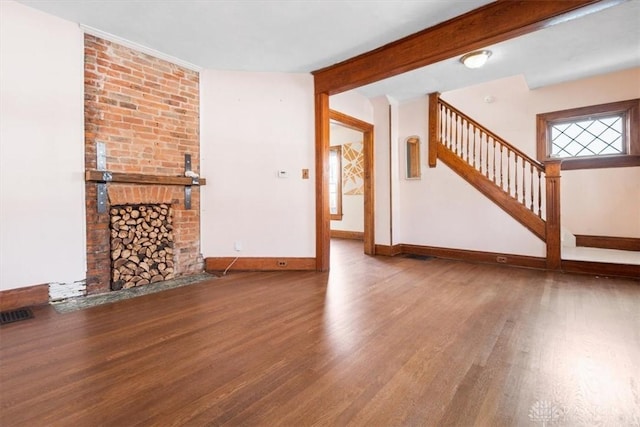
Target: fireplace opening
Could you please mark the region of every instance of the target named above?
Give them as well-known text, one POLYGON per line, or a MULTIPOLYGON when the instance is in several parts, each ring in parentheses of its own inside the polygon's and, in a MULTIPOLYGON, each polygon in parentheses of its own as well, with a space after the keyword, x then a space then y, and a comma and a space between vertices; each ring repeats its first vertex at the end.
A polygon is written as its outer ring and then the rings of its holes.
POLYGON ((134 205, 111 206, 110 212, 111 290, 125 289, 171 279, 175 277, 174 262, 174 245, 172 207, 167 204, 142 204, 134 205))

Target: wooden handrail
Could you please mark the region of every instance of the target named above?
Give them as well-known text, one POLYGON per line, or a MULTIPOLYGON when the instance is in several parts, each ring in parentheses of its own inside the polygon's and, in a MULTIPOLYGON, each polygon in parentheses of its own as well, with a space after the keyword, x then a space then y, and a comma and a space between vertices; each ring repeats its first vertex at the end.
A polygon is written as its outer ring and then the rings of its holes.
POLYGON ((438 97, 438 103, 444 106, 469 122, 486 134, 490 136, 502 145, 508 147, 512 151, 516 153, 521 157, 527 159, 528 162, 532 164, 539 170, 544 172, 545 168, 544 164, 526 154, 519 149, 485 127, 450 104, 438 97))

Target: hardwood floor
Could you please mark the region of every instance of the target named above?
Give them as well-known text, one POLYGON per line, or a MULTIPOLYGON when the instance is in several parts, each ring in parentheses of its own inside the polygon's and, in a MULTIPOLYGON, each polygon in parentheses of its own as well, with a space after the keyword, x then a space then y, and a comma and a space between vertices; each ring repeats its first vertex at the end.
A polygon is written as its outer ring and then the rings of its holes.
POLYGON ((219 279, 62 315, 47 307, 35 308, 35 319, 0 327, 0 426, 262 425, 267 426, 345 425, 364 426, 477 426, 550 425, 640 426, 640 287, 638 282, 433 259, 426 260, 363 256, 361 241, 333 241, 331 274, 308 272, 233 273, 219 279))

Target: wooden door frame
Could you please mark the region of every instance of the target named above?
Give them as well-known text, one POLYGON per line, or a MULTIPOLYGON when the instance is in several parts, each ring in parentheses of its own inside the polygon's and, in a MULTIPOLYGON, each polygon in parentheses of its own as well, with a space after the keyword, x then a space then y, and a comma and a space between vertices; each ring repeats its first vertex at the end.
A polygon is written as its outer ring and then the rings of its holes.
POLYGON ((374 254, 375 239, 374 224, 375 213, 374 198, 374 186, 373 179, 374 175, 373 148, 373 139, 374 125, 356 118, 334 110, 329 110, 329 119, 351 129, 363 133, 363 157, 364 205, 364 253, 370 255, 374 254))
POLYGON ((364 181, 364 254, 373 255, 375 250, 374 203, 374 153, 373 140, 374 125, 343 113, 329 109, 328 94, 316 94, 316 141, 320 142, 316 144, 316 271, 328 271, 330 263, 330 217, 328 197, 328 176, 330 137, 330 120, 335 121, 346 127, 363 133, 364 181))

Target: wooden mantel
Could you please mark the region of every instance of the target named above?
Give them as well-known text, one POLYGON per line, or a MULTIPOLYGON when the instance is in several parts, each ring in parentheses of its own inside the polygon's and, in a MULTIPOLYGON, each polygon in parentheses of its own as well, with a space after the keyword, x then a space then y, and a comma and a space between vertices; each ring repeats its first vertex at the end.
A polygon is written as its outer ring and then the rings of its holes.
MULTIPOLYGON (((116 172, 97 170, 85 170, 85 182, 93 182, 97 184, 97 205, 98 213, 105 213, 107 208, 107 184, 112 183, 150 185, 168 185, 183 186, 185 193, 184 204, 185 202, 185 209, 191 209, 191 196, 192 186, 199 186, 206 185, 206 179, 197 177, 160 175, 116 172)), ((190 171, 190 167, 186 170, 190 171)))
POLYGON ((184 176, 172 176, 129 173, 92 170, 85 171, 85 182, 110 183, 148 184, 151 185, 177 185, 184 186, 201 185, 206 185, 206 178, 192 178, 184 176))

